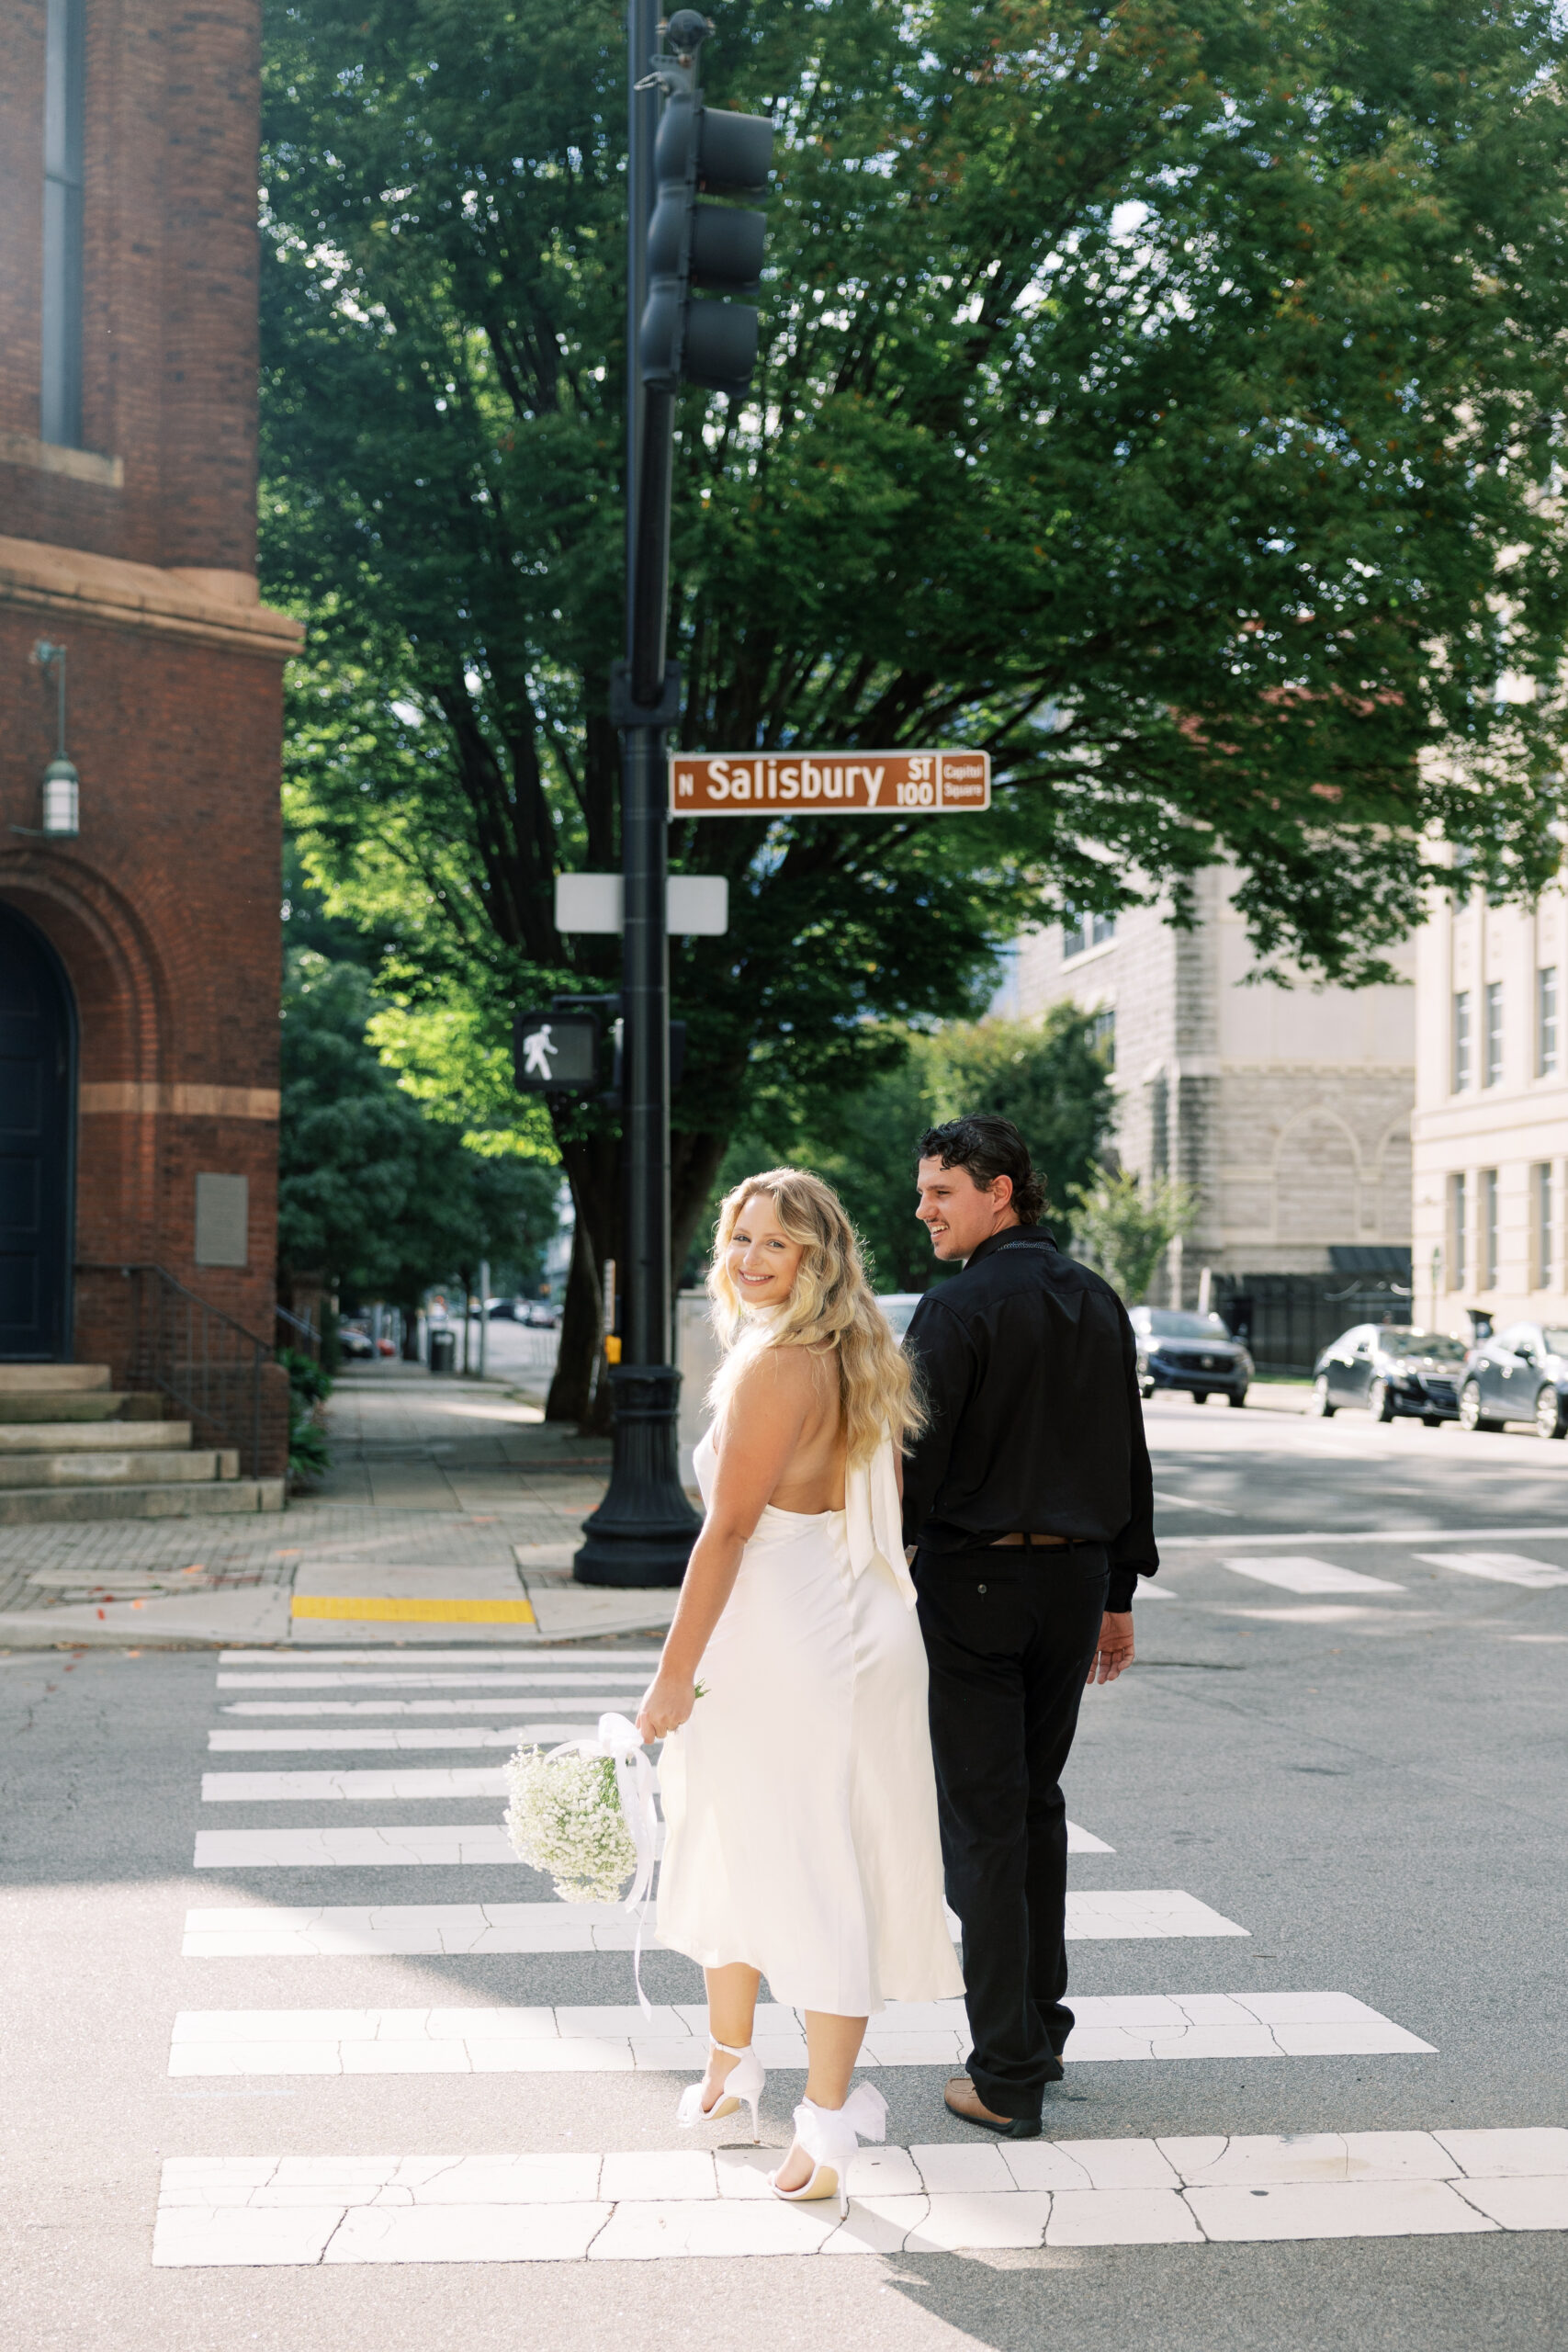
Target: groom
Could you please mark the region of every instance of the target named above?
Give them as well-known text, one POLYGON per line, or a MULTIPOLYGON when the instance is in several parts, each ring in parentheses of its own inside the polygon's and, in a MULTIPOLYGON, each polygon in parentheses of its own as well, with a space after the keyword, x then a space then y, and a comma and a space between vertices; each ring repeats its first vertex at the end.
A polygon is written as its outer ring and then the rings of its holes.
POLYGON ((1066 1829, 1061 1782, 1085 1682, 1111 1681, 1134 1660, 1132 1599, 1138 1575, 1156 1572, 1151 1484, 1130 1321, 1108 1283, 1061 1253, 1040 1223, 1043 1193, 1020 1132, 1002 1117, 977 1114, 930 1129, 919 1141, 918 1212, 941 1261, 962 1261, 964 1271, 922 1297, 907 1332, 930 1419, 905 1468, 904 1515, 930 1665, 930 1707, 948 1899, 961 1921, 971 2056, 944 2095, 953 2113, 1009 2138, 1039 2136, 1044 2085, 1058 2080, 1073 2015, 1065 2003, 1066 1829))

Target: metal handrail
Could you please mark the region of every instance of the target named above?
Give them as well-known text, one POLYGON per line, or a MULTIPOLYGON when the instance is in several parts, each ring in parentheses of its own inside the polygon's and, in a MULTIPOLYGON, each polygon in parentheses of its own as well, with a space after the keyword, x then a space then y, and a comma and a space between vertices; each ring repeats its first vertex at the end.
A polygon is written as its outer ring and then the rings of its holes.
POLYGON ((321 1345, 321 1334, 310 1319, 298 1317, 279 1304, 274 1307, 276 1321, 305 1340, 319 1358, 321 1345))
POLYGON ((118 1274, 130 1284, 131 1322, 130 1368, 132 1385, 155 1389, 176 1404, 180 1417, 213 1433, 207 1441, 240 1452, 242 1470, 257 1476, 262 1471, 263 1367, 272 1360, 272 1348, 231 1317, 197 1295, 156 1262, 79 1264, 77 1273, 118 1274))

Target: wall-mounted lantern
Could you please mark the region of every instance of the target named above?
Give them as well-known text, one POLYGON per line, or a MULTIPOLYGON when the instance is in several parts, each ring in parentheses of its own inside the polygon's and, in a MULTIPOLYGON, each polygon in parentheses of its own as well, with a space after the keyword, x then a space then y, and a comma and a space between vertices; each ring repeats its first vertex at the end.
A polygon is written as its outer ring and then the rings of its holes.
POLYGON ((47 765, 41 781, 41 832, 46 837, 73 838, 79 833, 79 774, 66 753, 66 646, 39 639, 33 648, 34 659, 44 669, 55 668, 58 694, 58 737, 56 756, 47 765))

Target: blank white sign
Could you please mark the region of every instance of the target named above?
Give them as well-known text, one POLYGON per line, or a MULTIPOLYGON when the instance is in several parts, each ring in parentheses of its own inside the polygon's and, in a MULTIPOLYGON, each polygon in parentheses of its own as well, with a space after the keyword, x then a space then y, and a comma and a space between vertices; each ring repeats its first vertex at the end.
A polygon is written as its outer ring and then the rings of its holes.
POLYGON ((197 1265, 244 1267, 248 1262, 248 1179, 243 1176, 198 1171, 196 1177, 195 1261, 197 1265))

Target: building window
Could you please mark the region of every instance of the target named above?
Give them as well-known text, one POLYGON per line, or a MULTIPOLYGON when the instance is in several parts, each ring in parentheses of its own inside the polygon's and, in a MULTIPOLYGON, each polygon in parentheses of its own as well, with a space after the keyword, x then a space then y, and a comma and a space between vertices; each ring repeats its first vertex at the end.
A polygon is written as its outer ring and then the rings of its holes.
POLYGON ((1500 980, 1487 983, 1484 992, 1484 1056, 1483 1083, 1488 1088, 1500 1083, 1503 1074, 1503 985, 1500 980))
POLYGON ((1467 1225, 1468 1219, 1467 1180, 1463 1172, 1450 1175, 1449 1182, 1450 1270, 1450 1289, 1460 1290, 1465 1286, 1468 1277, 1467 1249, 1467 1225))
POLYGON ((1481 1171, 1479 1182, 1479 1285, 1483 1291, 1496 1287, 1498 1271, 1498 1176, 1495 1169, 1481 1171))
POLYGON ((1553 1259, 1552 1238, 1553 1187, 1551 1163, 1539 1163, 1532 1169, 1532 1188, 1534 1220, 1534 1288, 1545 1290, 1551 1287, 1553 1259))
POLYGON ((1101 1056, 1108 1069, 1115 1068, 1115 1013, 1113 1008, 1102 1007, 1091 1014, 1089 1024, 1089 1043, 1101 1056))
POLYGON ((1113 915, 1080 916, 1070 911, 1064 921, 1063 934, 1063 958, 1067 960, 1085 952, 1091 946, 1101 944, 1114 936, 1117 921, 1113 915))
POLYGON ((43 229, 40 325, 41 358, 39 435, 44 443, 79 447, 82 436, 82 299, 85 0, 46 0, 43 229))
POLYGON ((1455 992, 1452 1002, 1452 1091, 1464 1091, 1471 1084, 1471 998, 1468 989, 1455 992))
POLYGON ((1558 997, 1556 967, 1539 968, 1537 976, 1537 1076, 1549 1077, 1556 1074, 1558 1064, 1558 997))

